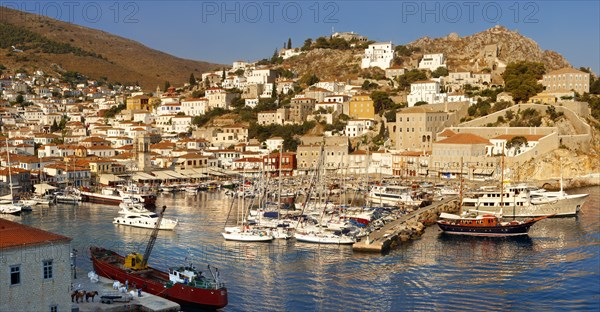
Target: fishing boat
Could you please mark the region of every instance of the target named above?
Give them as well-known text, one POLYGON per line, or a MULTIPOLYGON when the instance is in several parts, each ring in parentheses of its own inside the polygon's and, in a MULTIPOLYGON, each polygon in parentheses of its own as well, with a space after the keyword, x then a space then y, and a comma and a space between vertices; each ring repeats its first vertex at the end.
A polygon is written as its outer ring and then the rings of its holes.
POLYGON ((148 261, 158 234, 166 206, 164 205, 151 235, 144 254, 132 253, 124 257, 113 251, 93 246, 89 248, 93 267, 97 274, 124 283, 128 281, 130 285, 134 283, 140 286, 143 291, 174 301, 185 307, 211 309, 219 309, 225 307, 228 303, 228 294, 227 289, 221 280, 218 269, 214 269, 209 265, 205 273, 198 271, 192 264, 181 266, 170 267, 166 272, 148 266, 148 261))
POLYGON ((466 214, 461 216, 447 213, 442 213, 437 223, 441 230, 449 234, 453 234, 479 236, 510 236, 527 235, 530 227, 537 222, 549 216, 544 216, 526 220, 520 220, 502 221, 502 215, 500 214, 485 211, 471 210, 466 214))

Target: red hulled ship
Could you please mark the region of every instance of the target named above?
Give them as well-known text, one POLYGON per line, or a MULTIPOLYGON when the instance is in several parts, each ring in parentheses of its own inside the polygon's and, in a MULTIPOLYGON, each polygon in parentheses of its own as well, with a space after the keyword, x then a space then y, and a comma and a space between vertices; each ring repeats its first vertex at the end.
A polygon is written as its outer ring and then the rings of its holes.
POLYGON ((218 269, 213 269, 208 265, 208 272, 200 272, 192 265, 170 268, 165 272, 148 266, 147 262, 158 234, 158 230, 166 207, 164 205, 156 226, 153 231, 143 256, 138 253, 132 253, 124 257, 113 251, 98 247, 90 247, 90 254, 94 269, 98 275, 123 282, 128 281, 130 286, 134 283, 144 291, 178 303, 183 306, 217 309, 225 307, 228 303, 228 297, 227 290, 220 280, 218 269))

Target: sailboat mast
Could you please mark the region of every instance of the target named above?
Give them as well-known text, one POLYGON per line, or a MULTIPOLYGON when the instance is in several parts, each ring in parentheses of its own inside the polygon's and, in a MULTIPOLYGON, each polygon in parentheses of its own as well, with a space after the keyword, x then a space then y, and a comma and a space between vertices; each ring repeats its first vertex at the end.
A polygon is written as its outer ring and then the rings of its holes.
POLYGON ((461 156, 460 161, 460 169, 461 167, 460 176, 460 181, 459 200, 459 215, 462 214, 462 210, 463 194, 463 180, 462 171, 463 163, 463 159, 461 156))
POLYGON ((504 206, 503 200, 504 194, 504 152, 504 148, 503 151, 501 158, 501 173, 500 190, 501 194, 500 195, 500 204, 501 210, 504 206))
POLYGON ((9 185, 11 197, 11 202, 14 203, 13 186, 12 177, 12 173, 11 166, 9 149, 8 142, 8 135, 6 138, 6 147, 7 159, 7 163, 9 175, 9 185))
POLYGON ((279 160, 278 171, 279 169, 278 176, 278 197, 277 201, 278 207, 278 220, 280 219, 281 201, 281 191, 282 175, 281 177, 282 171, 281 167, 282 165, 282 155, 283 145, 282 143, 279 153, 279 160))

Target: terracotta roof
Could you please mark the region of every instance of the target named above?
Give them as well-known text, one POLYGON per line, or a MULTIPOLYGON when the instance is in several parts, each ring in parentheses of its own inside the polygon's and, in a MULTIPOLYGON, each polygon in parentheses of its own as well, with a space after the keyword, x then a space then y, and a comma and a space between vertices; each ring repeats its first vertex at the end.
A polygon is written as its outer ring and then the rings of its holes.
POLYGON ((488 140, 479 136, 473 134, 467 133, 459 133, 455 135, 440 141, 434 143, 447 144, 491 144, 488 140))
POLYGON ((447 129, 445 130, 437 136, 440 137, 440 136, 443 137, 450 137, 456 135, 456 132, 453 131, 449 129, 447 129))
POLYGON ((61 242, 70 242, 72 239, 68 237, 56 234, 32 227, 24 225, 4 219, 0 218, 0 249, 5 249, 15 247, 27 246, 45 244, 51 244, 61 242))

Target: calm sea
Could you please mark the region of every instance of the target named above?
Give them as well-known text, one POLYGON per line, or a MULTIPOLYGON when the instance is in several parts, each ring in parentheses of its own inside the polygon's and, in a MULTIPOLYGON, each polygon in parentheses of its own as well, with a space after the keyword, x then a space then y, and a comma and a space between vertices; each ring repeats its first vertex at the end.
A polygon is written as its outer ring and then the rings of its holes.
MULTIPOLYGON (((528 237, 513 239, 453 237, 441 234, 436 226, 429 227, 421 239, 404 245, 386 255, 354 253, 348 246, 321 246, 290 241, 278 241, 271 243, 242 243, 225 242, 220 234, 229 210, 229 199, 221 192, 212 193, 161 195, 157 204, 167 206, 166 217, 179 219, 180 224, 174 232, 161 231, 150 260, 151 265, 162 269, 191 260, 200 270, 209 264, 218 268, 229 289, 229 305, 223 310, 230 311, 332 311, 467 310, 600 310, 600 187, 573 189, 570 193, 590 193, 589 197, 578 217, 543 220, 532 227, 528 237)), ((112 219, 117 215, 118 207, 84 203, 78 207, 63 205, 40 209, 26 215, 9 219, 72 237, 73 247, 79 250, 77 266, 88 271, 92 268, 87 253, 88 246, 95 245, 113 249, 123 254, 135 250, 143 253, 151 230, 112 225, 112 219)), ((235 211, 229 221, 234 222, 235 211)))

